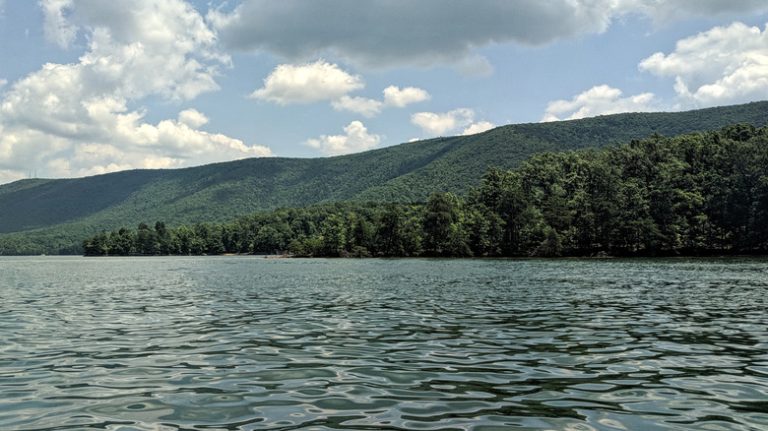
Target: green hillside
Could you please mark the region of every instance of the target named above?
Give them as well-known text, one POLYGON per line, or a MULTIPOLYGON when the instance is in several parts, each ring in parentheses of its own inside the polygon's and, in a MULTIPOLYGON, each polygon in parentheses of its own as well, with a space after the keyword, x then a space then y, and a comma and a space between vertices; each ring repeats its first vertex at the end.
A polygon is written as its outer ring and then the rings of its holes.
POLYGON ((404 144, 357 154, 328 158, 302 159, 270 158, 250 159, 175 170, 135 170, 77 179, 47 180, 24 180, 0 186, 0 254, 76 251, 80 239, 99 231, 144 220, 148 222, 163 220, 170 224, 223 221, 258 210, 342 200, 375 201, 422 201, 434 191, 451 191, 461 194, 476 185, 488 166, 512 168, 535 153, 605 146, 643 138, 656 133, 667 136, 706 130, 715 130, 729 124, 744 123, 762 126, 768 123, 768 101, 748 104, 677 113, 622 114, 570 121, 503 126, 478 135, 442 138, 404 144))
POLYGON ((171 229, 159 222, 152 226, 140 223, 84 239, 84 254, 91 256, 213 255, 231 253, 289 253, 296 256, 326 257, 495 256, 660 256, 765 255, 768 248, 768 129, 738 124, 713 132, 699 132, 667 138, 658 136, 606 148, 542 153, 533 156, 513 170, 488 169, 476 190, 461 198, 452 193, 433 193, 425 203, 336 202, 254 213, 223 224, 182 225, 171 229))

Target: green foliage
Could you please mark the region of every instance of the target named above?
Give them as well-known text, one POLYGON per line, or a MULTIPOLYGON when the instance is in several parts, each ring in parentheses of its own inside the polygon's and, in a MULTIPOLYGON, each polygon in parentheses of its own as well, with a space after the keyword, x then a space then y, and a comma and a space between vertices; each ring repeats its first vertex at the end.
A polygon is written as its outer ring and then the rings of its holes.
POLYGON ((471 255, 468 242, 470 237, 466 224, 466 217, 460 199, 452 193, 435 193, 428 199, 423 218, 423 243, 425 254, 433 256, 458 256, 471 255))
MULTIPOLYGON (((692 195, 665 194, 643 187, 648 178, 673 184, 688 165, 663 167, 666 178, 658 178, 654 157, 666 157, 663 150, 636 165, 629 160, 653 150, 653 142, 637 141, 642 147, 613 156, 626 158, 625 163, 591 164, 580 159, 562 160, 554 153, 529 160, 528 165, 553 164, 523 184, 520 171, 507 174, 538 153, 589 148, 601 148, 658 134, 667 136, 714 129, 736 123, 716 138, 748 144, 768 120, 768 102, 679 113, 620 114, 573 121, 503 126, 478 135, 441 138, 404 144, 353 155, 316 159, 260 158, 175 170, 135 170, 79 179, 57 180, 26 180, 0 186, 0 254, 81 253, 80 239, 143 220, 163 220, 170 226, 228 222, 243 214, 286 207, 298 207, 339 201, 408 203, 425 201, 434 193, 450 192, 471 201, 470 190, 485 187, 484 205, 501 220, 480 222, 477 215, 467 216, 455 228, 477 247, 488 249, 479 255, 499 253, 518 254, 544 239, 546 223, 567 239, 562 247, 602 246, 609 233, 621 228, 644 241, 643 249, 673 243, 695 231, 694 241, 731 240, 712 230, 713 221, 686 217, 676 220, 647 206, 657 198, 693 213, 703 204, 718 227, 726 226, 725 218, 740 226, 753 209, 740 206, 744 198, 714 202, 692 195), (646 218, 618 227, 609 225, 618 212, 632 210, 618 204, 629 199, 646 218), (637 185, 611 183, 614 169, 635 170, 637 185), (480 245, 480 232, 500 227, 502 240, 480 245), (486 178, 490 185, 482 185, 481 178, 491 165, 499 167, 497 178, 486 178), (580 182, 552 182, 566 172, 580 182), (576 198, 567 214, 553 211, 576 198), (569 226, 593 225, 589 231, 572 231, 569 226), (497 181, 520 184, 496 189, 497 181), (597 192, 612 199, 591 199, 597 192), (568 163, 582 163, 581 171, 568 163), (539 194, 528 197, 528 187, 539 194), (574 190, 582 194, 577 198, 570 196, 574 190)), ((189 252, 233 248, 240 252, 271 252, 289 247, 295 227, 290 224, 262 232, 250 231, 245 239, 240 231, 224 232, 221 244, 194 242, 186 231, 175 244, 189 252)), ((371 241, 384 241, 389 254, 414 253, 421 245, 421 225, 393 224, 389 228, 407 230, 410 235, 404 243, 387 243, 385 230, 377 238, 369 232, 367 250, 380 246, 371 241)), ((735 163, 702 180, 710 187, 700 193, 720 193, 729 169, 737 169, 750 162, 748 153, 738 160, 738 149, 718 149, 707 156, 735 163)), ((170 238, 155 228, 143 232, 140 253, 179 253, 168 246, 170 238)), ((751 194, 759 191, 755 183, 729 184, 751 194)), ((311 235, 321 236, 320 225, 314 224, 311 235)), ((745 236, 728 225, 729 235, 745 236)), ((382 227, 373 219, 371 226, 361 228, 382 227)))
POLYGON ((490 168, 465 200, 450 192, 433 193, 425 204, 347 202, 262 212, 228 223, 166 229, 164 223, 156 223, 154 231, 142 223, 135 232, 124 229, 92 236, 82 243, 87 255, 161 254, 166 248, 180 254, 214 254, 246 252, 290 253, 299 256, 538 256, 748 254, 768 252, 768 129, 736 124, 715 132, 664 138, 657 136, 610 149, 538 154, 513 171, 490 168))

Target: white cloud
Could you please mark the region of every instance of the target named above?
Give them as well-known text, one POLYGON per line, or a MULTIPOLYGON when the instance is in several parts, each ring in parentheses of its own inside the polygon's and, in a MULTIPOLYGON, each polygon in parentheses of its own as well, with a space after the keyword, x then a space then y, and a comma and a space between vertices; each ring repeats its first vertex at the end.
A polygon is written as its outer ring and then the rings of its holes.
POLYGON ((422 129, 426 133, 431 136, 435 136, 444 135, 449 132, 470 125, 474 120, 475 114, 472 109, 461 108, 444 113, 422 112, 416 113, 411 116, 411 122, 422 129))
POLYGON ((646 16, 662 24, 679 18, 768 11, 768 2, 761 0, 524 0, 509 1, 489 0, 421 0, 417 2, 402 0, 371 0, 367 1, 329 0, 321 2, 309 2, 301 0, 251 0, 243 3, 230 12, 213 11, 207 16, 229 48, 251 51, 267 51, 292 60, 305 60, 328 54, 360 65, 373 66, 452 64, 469 72, 489 73, 490 68, 476 57, 476 48, 503 43, 535 45, 606 31, 614 21, 630 14, 646 16))
POLYGON ((219 67, 229 66, 229 57, 217 51, 215 34, 208 28, 203 19, 189 4, 180 0, 146 0, 112 3, 95 0, 77 0, 65 1, 45 0, 40 3, 44 10, 64 33, 50 35, 60 42, 70 41, 70 30, 83 33, 88 46, 78 62, 69 64, 49 64, 8 86, 0 97, 0 167, 3 179, 24 177, 33 170, 40 176, 74 176, 131 168, 158 167, 176 167, 253 156, 269 155, 271 150, 219 134, 198 130, 208 119, 196 110, 181 111, 177 120, 164 120, 149 124, 144 119, 146 113, 140 108, 131 108, 148 96, 158 96, 171 101, 190 100, 202 93, 218 89, 215 79, 219 67))
POLYGON ((347 111, 354 112, 369 118, 378 115, 381 111, 383 103, 374 99, 359 97, 342 96, 341 98, 332 102, 333 108, 339 111, 347 111))
POLYGON ((84 32, 86 36, 95 28, 108 29, 111 39, 122 44, 130 44, 138 41, 150 45, 166 45, 169 50, 188 52, 191 44, 195 44, 196 52, 203 58, 216 58, 225 62, 228 57, 211 48, 216 44, 216 36, 202 17, 188 2, 181 0, 160 1, 156 0, 138 0, 130 2, 105 2, 101 0, 40 0, 44 10, 50 7, 58 16, 57 9, 67 12, 61 14, 65 21, 64 25, 84 32))
MULTIPOLYGON (((88 43, 87 51, 82 55, 78 64, 62 66, 76 66, 87 83, 87 90, 94 92, 111 92, 130 99, 139 99, 149 95, 159 95, 170 100, 189 100, 203 93, 218 89, 215 78, 221 65, 229 65, 229 57, 218 51, 215 33, 209 29, 201 16, 188 4, 182 0, 143 0, 128 2, 105 2, 98 0, 44 0, 41 4, 44 9, 60 10, 63 3, 68 11, 64 23, 66 27, 86 32, 88 43)), ((65 16, 53 12, 53 16, 65 16)))
POLYGON ((63 48, 67 48, 74 40, 77 34, 77 27, 65 18, 65 14, 73 7, 73 0, 42 0, 40 4, 43 10, 44 16, 44 32, 47 39, 63 48))
POLYGON ((0 169, 18 170, 19 165, 31 166, 49 176, 76 176, 96 174, 131 168, 167 168, 247 157, 271 156, 271 149, 261 146, 247 145, 240 140, 219 134, 198 130, 207 117, 195 110, 182 111, 179 115, 179 120, 162 120, 156 124, 144 123, 141 114, 126 110, 123 100, 109 99, 91 99, 82 103, 87 117, 67 128, 57 123, 38 128, 13 126, 4 130, 0 138, 0 147, 5 157, 0 157, 0 169))
POLYGON ((402 108, 410 104, 417 103, 431 99, 429 93, 422 89, 414 87, 406 87, 402 89, 396 86, 389 86, 383 90, 384 98, 384 102, 386 105, 395 107, 402 108))
POLYGON ((0 79, 0 88, 1 88, 7 85, 8 83, 9 82, 5 79, 0 79))
POLYGON ((352 75, 343 70, 337 65, 319 59, 317 62, 298 65, 284 64, 278 65, 268 77, 264 79, 264 86, 252 93, 251 97, 277 103, 281 105, 296 104, 303 104, 326 100, 335 100, 353 91, 363 88, 364 84, 361 77, 352 75))
POLYGON ((708 31, 678 41, 674 51, 668 54, 658 52, 640 62, 639 68, 658 76, 675 78, 675 90, 684 106, 704 106, 760 100, 768 98, 768 28, 762 31, 757 27, 753 27, 737 22, 725 27, 716 27, 708 31))
POLYGON ((479 121, 481 122, 474 123, 465 128, 461 134, 467 136, 465 135, 470 135, 482 133, 496 127, 493 123, 486 121, 479 121))
POLYGON ((644 93, 627 97, 622 97, 622 91, 607 85, 600 85, 592 88, 576 96, 570 100, 558 100, 549 103, 541 121, 555 121, 577 119, 594 116, 628 112, 644 112, 657 110, 655 96, 651 93, 644 93))
POLYGON ((197 128, 202 126, 208 123, 209 119, 205 115, 198 111, 194 109, 186 109, 188 110, 181 111, 178 116, 178 122, 186 125, 193 128, 197 128))
POLYGON ((139 136, 135 140, 142 138, 147 140, 142 144, 157 145, 164 149, 166 154, 178 159, 198 159, 200 155, 206 158, 218 153, 226 160, 233 158, 261 156, 268 156, 272 154, 269 148, 261 146, 251 146, 244 144, 241 140, 232 138, 224 135, 197 130, 189 125, 171 120, 163 120, 155 126, 144 124, 139 125, 133 132, 139 136))
POLYGON ((369 118, 373 117, 379 114, 384 107, 390 107, 403 108, 411 104, 431 99, 429 93, 422 89, 414 87, 407 87, 402 89, 394 85, 388 87, 383 90, 383 101, 368 98, 344 96, 332 102, 334 109, 341 111, 348 111, 357 113, 369 118))
POLYGON ((343 135, 323 135, 316 139, 311 139, 306 142, 307 145, 329 155, 340 155, 368 150, 377 147, 381 140, 381 136, 374 134, 370 134, 362 122, 358 121, 354 121, 345 127, 343 135))

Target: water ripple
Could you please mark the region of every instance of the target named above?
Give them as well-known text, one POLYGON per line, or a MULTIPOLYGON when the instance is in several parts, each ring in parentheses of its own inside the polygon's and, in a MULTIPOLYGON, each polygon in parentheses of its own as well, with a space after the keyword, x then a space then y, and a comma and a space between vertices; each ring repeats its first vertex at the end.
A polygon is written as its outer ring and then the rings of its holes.
POLYGON ((0 258, 0 430, 473 430, 546 429, 583 430, 768 430, 768 320, 767 305, 768 262, 759 259, 594 261, 590 260, 285 260, 234 258, 83 259, 79 258, 0 258))

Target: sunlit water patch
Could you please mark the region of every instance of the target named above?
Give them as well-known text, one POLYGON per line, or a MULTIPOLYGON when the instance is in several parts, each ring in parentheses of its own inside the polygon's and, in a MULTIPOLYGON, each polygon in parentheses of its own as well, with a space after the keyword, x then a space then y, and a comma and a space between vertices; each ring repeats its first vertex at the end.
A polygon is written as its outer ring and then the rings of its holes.
POLYGON ((690 260, 307 260, 224 257, 220 258, 0 258, 0 430, 332 430, 506 430, 513 429, 624 430, 768 430, 768 261, 758 259, 690 260))

